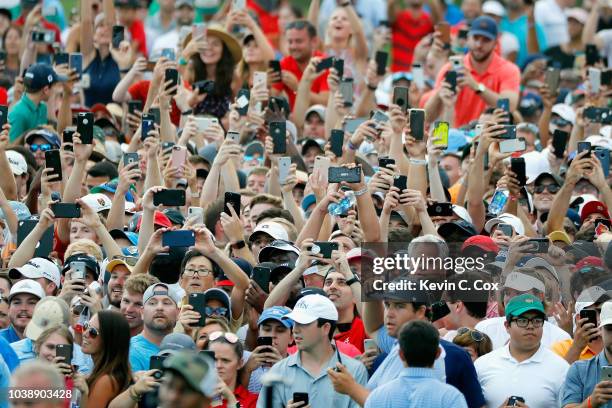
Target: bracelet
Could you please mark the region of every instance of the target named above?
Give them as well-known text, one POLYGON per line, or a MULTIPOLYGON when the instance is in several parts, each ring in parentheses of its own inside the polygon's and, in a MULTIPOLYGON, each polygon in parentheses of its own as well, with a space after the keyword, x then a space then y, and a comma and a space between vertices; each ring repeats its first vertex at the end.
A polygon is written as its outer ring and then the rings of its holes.
POLYGON ((191 109, 184 111, 181 112, 181 115, 189 115, 193 114, 193 110, 191 109))
POLYGON ((410 158, 409 161, 410 164, 413 165, 427 165, 427 161, 423 159, 414 159, 410 158))
POLYGON ((363 189, 354 192, 355 197, 358 197, 363 195, 367 193, 368 192, 368 188, 366 185, 363 189))
POLYGON ((351 1, 348 1, 340 5, 342 7, 347 7, 351 5, 351 1))
POLYGON ((355 151, 358 150, 358 146, 356 146, 349 140, 347 144, 347 147, 351 150, 355 151))

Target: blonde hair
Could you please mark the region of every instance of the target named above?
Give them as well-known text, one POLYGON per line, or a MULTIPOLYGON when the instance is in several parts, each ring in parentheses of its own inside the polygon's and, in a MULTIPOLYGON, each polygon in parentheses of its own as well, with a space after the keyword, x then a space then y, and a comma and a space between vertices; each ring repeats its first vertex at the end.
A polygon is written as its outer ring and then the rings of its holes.
POLYGON ((80 253, 84 253, 95 257, 99 262, 103 260, 103 255, 100 246, 93 241, 92 240, 83 238, 76 241, 70 244, 67 248, 65 252, 65 258, 80 253))
POLYGON ((37 339, 34 344, 34 351, 38 354, 43 343, 52 335, 56 333, 65 338, 70 345, 73 346, 74 342, 73 336, 66 325, 61 324, 59 325, 51 326, 42 332, 37 339))

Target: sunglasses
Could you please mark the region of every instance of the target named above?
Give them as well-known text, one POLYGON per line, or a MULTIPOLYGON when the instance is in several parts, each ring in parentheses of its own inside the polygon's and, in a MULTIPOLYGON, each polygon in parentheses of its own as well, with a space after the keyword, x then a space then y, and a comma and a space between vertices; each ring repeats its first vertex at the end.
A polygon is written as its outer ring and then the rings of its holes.
POLYGON ((83 327, 83 335, 87 334, 93 339, 97 338, 99 334, 99 330, 92 326, 90 326, 89 322, 86 322, 83 327))
POLYGON ((48 144, 31 144, 30 147, 31 152, 36 152, 39 150, 43 152, 48 151, 52 149, 51 145, 47 143, 48 144))
POLYGON ((118 255, 114 255, 112 258, 112 260, 121 260, 123 261, 130 266, 135 266, 137 263, 139 258, 138 257, 128 256, 118 255))
POLYGON ((238 336, 231 332, 227 332, 217 331, 212 333, 208 336, 210 341, 215 341, 221 338, 222 337, 228 342, 232 344, 236 344, 239 340, 238 336))
POLYGON ((467 327, 462 327, 457 330, 457 335, 463 335, 467 333, 470 333, 470 337, 471 337, 473 341, 478 342, 478 343, 484 340, 484 335, 481 331, 471 329, 467 327))
POLYGON ((217 316, 226 316, 228 309, 224 307, 219 307, 215 308, 207 306, 206 308, 205 306, 205 313, 208 317, 217 316))
POLYGON ((552 194, 553 194, 557 193, 560 189, 559 185, 553 184, 548 184, 546 185, 539 185, 534 187, 534 192, 540 194, 544 192, 546 190, 552 194))

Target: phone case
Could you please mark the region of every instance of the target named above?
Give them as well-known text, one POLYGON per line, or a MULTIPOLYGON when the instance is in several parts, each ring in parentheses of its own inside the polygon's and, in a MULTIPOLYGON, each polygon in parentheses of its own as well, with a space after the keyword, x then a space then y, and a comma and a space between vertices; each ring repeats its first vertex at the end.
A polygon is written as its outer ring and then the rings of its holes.
POLYGON ((269 293, 269 281, 271 270, 270 268, 257 266, 253 268, 252 275, 252 280, 256 282, 264 292, 269 293))
POLYGON ((204 293, 193 293, 189 295, 188 302, 192 306, 194 311, 198 312, 201 316, 199 321, 196 325, 195 323, 194 326, 203 327, 205 323, 206 318, 205 309, 206 305, 205 304, 205 298, 204 293))
POLYGON ((178 230, 174 231, 167 231, 162 234, 162 245, 170 247, 189 247, 195 245, 195 235, 194 231, 190 230, 178 230))
POLYGON ((80 135, 81 141, 84 144, 93 144, 93 132, 94 120, 93 113, 89 112, 85 112, 83 113, 79 113, 77 119, 77 131, 80 135))
POLYGON ((330 167, 328 170, 328 183, 338 183, 342 181, 349 183, 358 183, 361 179, 361 171, 360 167, 349 168, 343 167, 330 167))
POLYGON ((60 151, 56 149, 45 151, 45 167, 53 169, 52 174, 57 175, 51 180, 61 181, 62 177, 62 169, 60 155, 60 151))
POLYGON ((388 60, 388 53, 383 51, 377 51, 375 55, 375 58, 377 70, 377 75, 380 76, 384 76, 386 72, 386 68, 388 60))
POLYGON ((343 78, 344 70, 344 61, 343 59, 335 58, 334 60, 333 67, 336 71, 338 78, 342 79, 343 78))
POLYGON ((172 149, 171 159, 172 167, 177 169, 184 165, 187 157, 187 149, 180 146, 173 146, 172 149))
POLYGON ((154 120, 150 119, 142 119, 141 126, 141 139, 142 141, 146 140, 146 138, 150 137, 149 132, 154 129, 154 120))
POLYGON ((273 154, 282 154, 286 153, 286 122, 271 122, 269 126, 271 135, 273 139, 274 146, 273 150, 273 154))
POLYGON ((231 214, 229 208, 230 204, 234 209, 237 215, 240 215, 241 203, 241 195, 238 193, 231 192, 227 192, 225 193, 224 202, 224 210, 227 214, 231 214))
POLYGON ((394 178, 394 187, 397 187, 402 193, 402 191, 407 189, 407 176, 403 175, 398 175, 398 176, 394 178))
POLYGON ((333 65, 334 58, 333 57, 330 57, 323 59, 317 64, 316 69, 317 72, 321 72, 332 67, 333 65))
POLYGON ((520 185, 523 186, 526 184, 526 177, 525 162, 523 158, 511 158, 511 169, 516 175, 520 185))
POLYGON ((313 168, 313 172, 318 172, 318 174, 322 176, 326 180, 328 176, 328 171, 330 167, 330 159, 326 157, 322 156, 317 156, 315 159, 314 167, 313 168))
POLYGON ((451 91, 455 93, 456 92, 457 80, 457 72, 453 70, 450 70, 445 73, 445 82, 446 82, 450 85, 451 91))
POLYGON ((83 69, 82 65, 83 59, 83 57, 81 53, 71 53, 69 56, 69 68, 75 70, 78 75, 79 78, 81 78, 83 69))
MULTIPOLYGON (((170 68, 165 70, 165 82, 172 81, 168 86, 167 89, 169 89, 178 85, 179 74, 177 70, 172 68, 170 68)), ((172 93, 174 94, 177 92, 176 90, 172 93)))
POLYGON ((133 163, 138 163, 140 159, 139 158, 139 154, 137 153, 125 153, 124 156, 124 166, 126 166, 133 163))
POLYGON ((73 347, 68 344, 56 344, 56 356, 59 357, 64 357, 64 361, 63 362, 67 364, 71 364, 72 360, 72 348, 73 347))
POLYGON ((352 79, 346 78, 340 82, 339 89, 341 93, 345 107, 351 107, 353 104, 353 83, 352 79))
POLYGON ((175 206, 184 206, 186 197, 185 194, 185 190, 179 189, 166 189, 153 194, 153 201, 154 205, 175 206))
POLYGON ((434 128, 433 137, 438 140, 433 140, 432 143, 435 146, 441 146, 446 147, 448 146, 449 126, 449 122, 437 122, 434 128))
POLYGON ((410 112, 410 132, 412 137, 419 141, 424 139, 424 135, 425 129, 424 130, 425 123, 424 118, 425 120, 425 111, 421 109, 411 109, 410 112))
POLYGON ((401 108, 404 113, 406 113, 409 107, 409 89, 405 87, 395 87, 393 94, 393 103, 401 108))
POLYGON ((320 251, 319 253, 325 258, 327 259, 331 258, 332 251, 337 250, 338 250, 338 243, 334 242, 318 242, 316 241, 312 244, 319 247, 320 251))
POLYGON ((188 218, 190 218, 197 217, 198 221, 196 221, 200 224, 204 223, 203 222, 203 220, 204 210, 200 207, 189 207, 188 212, 188 218))
POLYGON ((344 135, 344 131, 337 129, 332 129, 330 137, 330 142, 331 150, 335 155, 337 157, 341 157, 343 153, 344 135))
MULTIPOLYGON (((34 257, 48 257, 48 256, 52 250, 53 245, 54 227, 50 226, 45 232, 39 241, 34 252, 34 257)), ((18 222, 17 237, 17 245, 18 247, 34 228, 38 223, 38 218, 24 220, 18 222)))
POLYGON ((58 203, 51 204, 51 210, 53 211, 55 218, 81 218, 81 209, 78 204, 70 203, 64 203, 60 202, 58 203))

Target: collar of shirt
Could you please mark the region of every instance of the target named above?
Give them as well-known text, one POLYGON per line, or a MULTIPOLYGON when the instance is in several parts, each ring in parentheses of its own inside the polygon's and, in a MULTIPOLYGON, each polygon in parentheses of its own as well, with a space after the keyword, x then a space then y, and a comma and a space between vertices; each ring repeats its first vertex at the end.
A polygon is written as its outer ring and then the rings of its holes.
MULTIPOLYGON (((299 349, 297 352, 287 357, 287 366, 296 366, 300 368, 309 375, 314 378, 310 372, 304 368, 301 362, 301 352, 299 349)), ((334 351, 332 357, 328 361, 326 365, 315 379, 315 380, 322 377, 327 375, 327 369, 336 367, 336 363, 340 362, 337 357, 338 357, 338 351, 333 345, 332 347, 334 351)))
POLYGON ((529 358, 520 362, 517 361, 511 354, 509 350, 510 346, 508 342, 504 347, 504 351, 501 356, 505 359, 510 360, 517 364, 543 363, 543 351, 545 348, 540 342, 540 346, 538 349, 535 354, 534 354, 529 358))
POLYGON ((597 360, 597 363, 600 370, 601 370, 601 366, 602 367, 610 365, 605 354, 605 350, 603 350, 596 356, 597 360))
POLYGON ((402 370, 400 377, 418 378, 438 378, 433 368, 421 367, 407 367, 402 370))
POLYGON ((504 60, 496 54, 495 50, 492 51, 493 56, 489 63, 484 72, 480 73, 472 66, 470 53, 467 53, 464 57, 463 63, 465 68, 470 72, 476 81, 490 75, 496 75, 500 65, 504 60))
POLYGON ((42 106, 43 102, 41 102, 37 105, 28 97, 27 93, 24 93, 22 99, 23 102, 26 107, 32 111, 36 111, 42 106))

